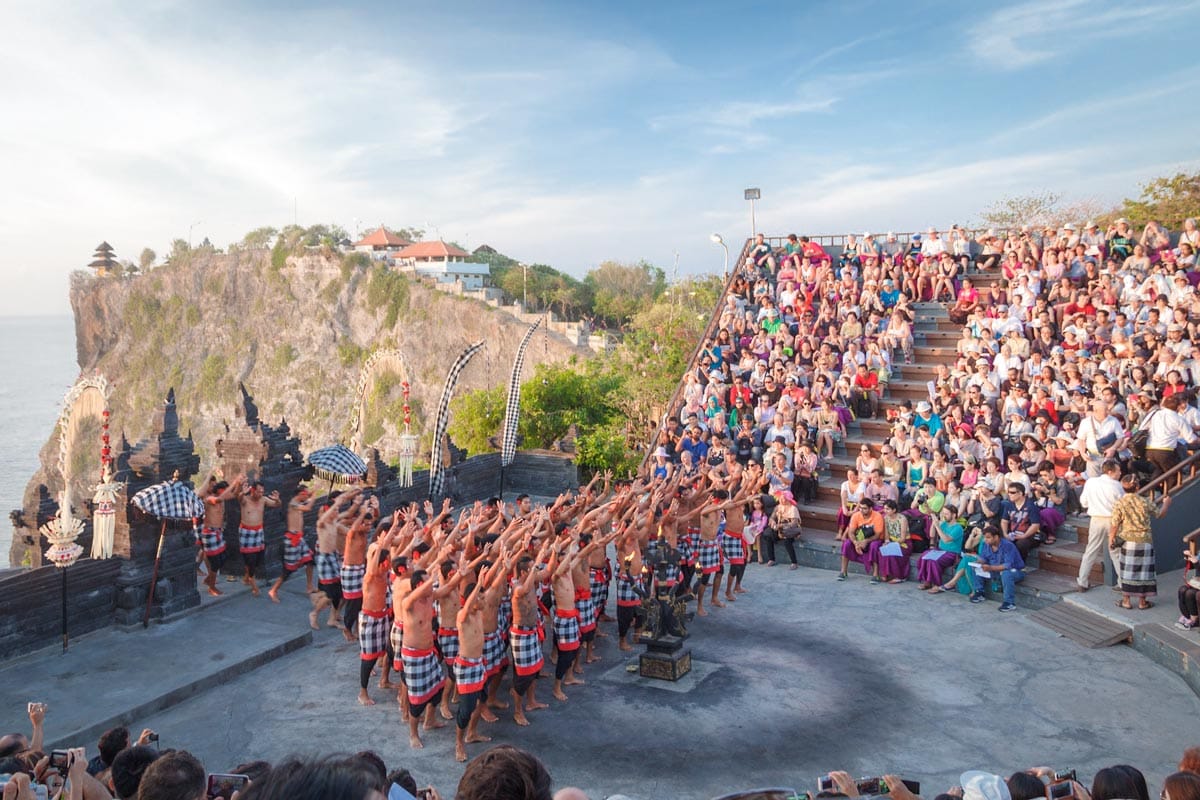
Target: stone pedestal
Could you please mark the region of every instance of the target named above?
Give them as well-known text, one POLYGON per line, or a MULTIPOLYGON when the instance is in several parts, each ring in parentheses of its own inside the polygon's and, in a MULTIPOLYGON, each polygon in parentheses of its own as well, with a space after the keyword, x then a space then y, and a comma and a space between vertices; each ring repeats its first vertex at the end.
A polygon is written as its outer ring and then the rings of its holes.
POLYGON ((672 681, 676 681, 691 671, 691 650, 683 646, 685 638, 669 635, 664 635, 657 638, 643 636, 639 638, 639 643, 646 644, 647 650, 639 656, 639 674, 643 677, 672 681))

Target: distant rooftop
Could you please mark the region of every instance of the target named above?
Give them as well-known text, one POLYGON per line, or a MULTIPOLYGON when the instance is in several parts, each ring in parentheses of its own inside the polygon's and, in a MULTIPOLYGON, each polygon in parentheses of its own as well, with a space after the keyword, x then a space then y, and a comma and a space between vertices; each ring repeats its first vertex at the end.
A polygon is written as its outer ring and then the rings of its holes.
POLYGON ((406 247, 413 243, 386 229, 382 224, 378 229, 369 234, 353 245, 356 247, 360 246, 383 247, 406 247))
POLYGON ((408 246, 396 254, 396 259, 433 259, 456 258, 467 258, 471 255, 460 248, 442 241, 419 242, 408 246))

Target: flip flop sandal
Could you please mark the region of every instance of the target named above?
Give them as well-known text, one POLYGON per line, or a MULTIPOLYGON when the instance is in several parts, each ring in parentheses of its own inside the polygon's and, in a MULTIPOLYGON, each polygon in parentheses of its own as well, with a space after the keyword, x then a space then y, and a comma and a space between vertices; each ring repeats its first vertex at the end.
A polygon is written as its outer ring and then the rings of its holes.
POLYGON ((1127 610, 1133 610, 1133 606, 1130 604, 1126 604, 1121 601, 1117 601, 1115 604, 1116 607, 1127 610))

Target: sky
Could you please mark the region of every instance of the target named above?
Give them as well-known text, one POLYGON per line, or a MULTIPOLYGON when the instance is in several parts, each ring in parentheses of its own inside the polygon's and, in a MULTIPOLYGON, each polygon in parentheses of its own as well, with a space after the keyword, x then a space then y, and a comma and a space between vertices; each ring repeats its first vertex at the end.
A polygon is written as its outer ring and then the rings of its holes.
POLYGON ((0 315, 65 313, 69 273, 86 265, 101 239, 134 261, 145 246, 164 254, 175 237, 225 246, 261 225, 336 223, 351 231, 414 225, 473 249, 484 242, 524 262, 547 263, 579 276, 605 259, 648 261, 680 275, 720 271, 723 254, 708 238, 716 231, 733 247, 751 232, 744 188, 760 187, 756 227, 770 234, 904 231, 969 223, 999 198, 1045 190, 1109 204, 1137 193, 1148 178, 1199 169, 1200 73, 1192 32, 1200 18, 1200 2, 1077 0, 1005 3, 913 2, 522 2, 201 2, 12 1, 1 4, 0 242, 4 247, 0 315))

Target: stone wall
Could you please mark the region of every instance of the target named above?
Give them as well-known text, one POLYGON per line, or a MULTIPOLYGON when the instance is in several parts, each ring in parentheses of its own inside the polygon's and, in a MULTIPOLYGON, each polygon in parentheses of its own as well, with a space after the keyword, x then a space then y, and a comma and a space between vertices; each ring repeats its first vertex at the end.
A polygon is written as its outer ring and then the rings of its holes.
MULTIPOLYGON (((54 643, 61 639, 63 571, 51 566, 8 574, 0 582, 0 652, 8 659, 54 643)), ((75 636, 110 625, 117 592, 116 579, 122 565, 117 558, 103 561, 82 561, 66 570, 67 610, 69 634, 75 636)))
MULTIPOLYGON (((173 403, 168 401, 157 419, 159 434, 137 445, 122 444, 118 457, 119 478, 129 481, 127 492, 118 504, 114 557, 103 561, 83 560, 68 570, 68 622, 72 636, 114 624, 139 625, 143 618, 161 533, 163 546, 150 617, 157 621, 198 605, 194 534, 189 522, 163 524, 123 501, 142 488, 177 474, 185 481, 194 473, 195 461, 190 441, 179 437, 173 403)), ((6 571, 0 578, 0 660, 56 644, 61 630, 61 572, 50 566, 24 571, 6 571)), ((285 504, 305 474, 298 440, 290 436, 285 423, 274 428, 259 421, 251 399, 245 395, 243 409, 217 446, 227 470, 252 472, 264 481, 267 492, 278 490, 285 504)), ((504 492, 551 496, 578 486, 578 471, 571 454, 547 451, 524 451, 504 471, 504 492)), ((500 494, 500 454, 491 453, 463 460, 448 467, 447 492, 456 506, 500 494)), ((424 501, 428 496, 428 471, 415 472, 412 487, 399 487, 393 470, 375 458, 366 481, 377 487, 384 516, 402 504, 424 501)), ((285 516, 283 508, 267 512, 264 520, 267 548, 263 577, 275 577, 281 569, 285 516)), ((230 501, 226 514, 227 574, 239 574, 242 565, 237 555, 237 501, 230 501)), ((315 510, 305 522, 309 541, 315 548, 315 510)))

